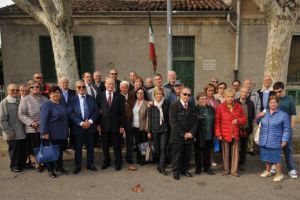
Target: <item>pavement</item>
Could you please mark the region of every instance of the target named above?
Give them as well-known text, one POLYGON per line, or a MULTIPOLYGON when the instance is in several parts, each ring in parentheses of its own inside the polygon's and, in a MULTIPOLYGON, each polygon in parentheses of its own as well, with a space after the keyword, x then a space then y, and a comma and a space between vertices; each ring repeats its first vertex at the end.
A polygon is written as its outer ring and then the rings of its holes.
MULTIPOLYGON (((222 176, 222 165, 214 168, 216 175, 212 176, 203 173, 200 175, 193 174, 195 170, 193 161, 191 171, 194 176, 193 178, 182 177, 179 181, 173 180, 171 169, 167 167, 168 176, 164 176, 158 173, 154 164, 147 164, 144 166, 133 164, 138 170, 133 172, 128 170, 129 165, 125 162, 122 170, 118 172, 115 171, 113 166, 105 170, 100 170, 102 164, 101 151, 96 150, 95 159, 95 165, 100 171, 96 172, 87 171, 84 167, 85 161, 85 153, 84 151, 83 170, 77 175, 72 174, 64 175, 58 173, 58 177, 54 179, 49 178, 47 172, 39 173, 32 170, 26 170, 22 173, 14 173, 9 170, 9 159, 7 155, 7 146, 3 140, 0 140, 0 173, 0 199, 3 200, 49 200, 78 200, 89 200, 98 199, 114 200, 118 199, 123 200, 157 199, 172 200, 197 200, 201 199, 210 200, 229 200, 236 199, 275 200, 279 199, 292 200, 296 200, 300 199, 300 179, 293 179, 289 178, 286 171, 284 162, 282 162, 285 175, 285 180, 278 183, 272 181, 272 177, 264 178, 258 177, 264 168, 264 164, 260 161, 258 156, 253 156, 247 155, 247 160, 246 171, 240 173, 241 177, 226 176, 222 176), (131 190, 139 183, 143 189, 139 194, 131 190)), ((74 169, 73 163, 74 153, 71 149, 64 153, 64 162, 65 168, 71 171, 74 169)), ((297 167, 299 170, 300 160, 300 155, 295 155, 297 167)), ((297 124, 295 137, 299 137, 300 129, 300 124, 297 124)), ((221 158, 218 154, 215 160, 221 164, 221 158)))

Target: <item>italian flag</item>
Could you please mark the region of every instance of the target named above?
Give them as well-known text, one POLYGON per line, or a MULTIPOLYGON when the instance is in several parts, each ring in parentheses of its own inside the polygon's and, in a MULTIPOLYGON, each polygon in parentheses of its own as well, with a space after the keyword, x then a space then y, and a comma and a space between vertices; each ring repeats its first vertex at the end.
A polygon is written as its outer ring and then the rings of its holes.
POLYGON ((154 70, 156 74, 157 62, 155 50, 154 43, 154 34, 151 22, 151 18, 150 11, 149 12, 149 57, 152 62, 153 66, 153 70, 154 70))

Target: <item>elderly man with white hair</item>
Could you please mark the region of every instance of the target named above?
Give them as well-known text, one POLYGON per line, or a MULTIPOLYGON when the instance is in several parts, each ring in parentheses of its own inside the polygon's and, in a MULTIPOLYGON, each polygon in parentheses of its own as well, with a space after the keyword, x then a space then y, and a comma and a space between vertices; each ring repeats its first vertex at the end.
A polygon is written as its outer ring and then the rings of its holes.
POLYGON ((168 88, 173 92, 171 93, 175 93, 175 88, 174 90, 175 83, 177 79, 177 75, 175 71, 168 71, 168 77, 167 75, 168 81, 169 82, 165 84, 164 87, 168 88))
POLYGON ((269 75, 265 75, 263 79, 263 84, 262 88, 257 91, 257 92, 259 95, 261 103, 261 107, 260 111, 264 111, 263 110, 268 108, 268 103, 270 96, 275 95, 275 92, 273 91, 272 84, 272 77, 269 75))

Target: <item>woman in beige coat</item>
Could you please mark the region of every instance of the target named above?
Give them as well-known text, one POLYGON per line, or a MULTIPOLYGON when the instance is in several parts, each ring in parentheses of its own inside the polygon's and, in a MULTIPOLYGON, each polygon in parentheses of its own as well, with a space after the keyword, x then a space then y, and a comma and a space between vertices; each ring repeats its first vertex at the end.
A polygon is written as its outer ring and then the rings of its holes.
MULTIPOLYGON (((145 90, 142 88, 140 88, 136 90, 135 95, 136 100, 133 109, 133 123, 132 130, 135 140, 137 146, 141 146, 141 144, 147 142, 147 134, 146 130, 147 122, 147 106, 148 102, 145 99, 145 90)), ((140 165, 144 165, 146 163, 145 160, 145 155, 141 155, 140 147, 137 153, 137 161, 140 165)))

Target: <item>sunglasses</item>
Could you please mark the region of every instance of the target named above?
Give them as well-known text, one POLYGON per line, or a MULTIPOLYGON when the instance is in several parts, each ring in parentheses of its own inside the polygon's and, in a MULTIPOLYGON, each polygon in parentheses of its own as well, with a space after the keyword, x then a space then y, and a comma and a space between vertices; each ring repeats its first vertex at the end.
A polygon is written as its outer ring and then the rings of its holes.
POLYGON ((185 96, 191 97, 191 94, 185 93, 181 93, 185 96))
POLYGON ((40 86, 30 86, 31 89, 35 89, 33 88, 38 89, 36 88, 40 89, 40 86))
POLYGON ((112 75, 117 75, 117 73, 109 73, 112 75))
POLYGON ((212 83, 218 83, 220 81, 212 81, 212 83))
POLYGON ((78 86, 77 89, 86 89, 86 86, 82 85, 83 86, 78 86))
POLYGON ((282 90, 278 90, 280 91, 275 91, 274 90, 275 94, 282 93, 282 90))

